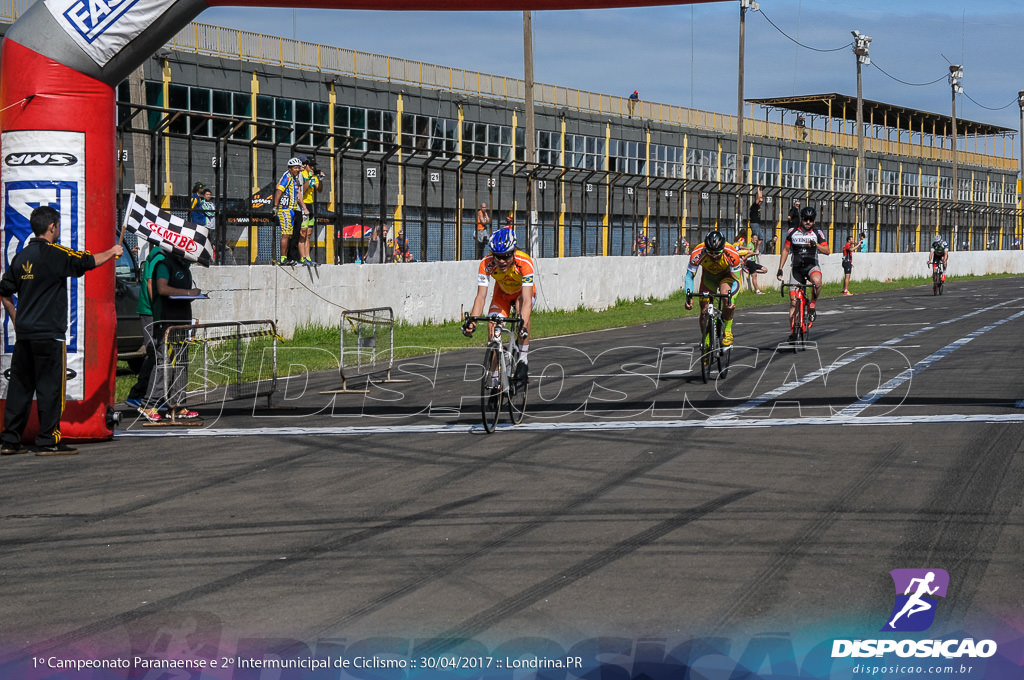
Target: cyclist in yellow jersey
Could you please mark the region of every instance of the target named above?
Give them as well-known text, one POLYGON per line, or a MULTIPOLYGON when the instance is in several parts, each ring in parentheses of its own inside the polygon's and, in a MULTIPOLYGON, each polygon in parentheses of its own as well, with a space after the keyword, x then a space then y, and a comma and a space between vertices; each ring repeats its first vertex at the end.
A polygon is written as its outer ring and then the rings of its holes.
MULTIPOLYGON (((686 295, 685 309, 692 309, 692 298, 694 291, 695 277, 698 267, 702 269, 700 292, 716 292, 732 296, 736 294, 742 274, 742 258, 719 231, 712 231, 705 239, 704 243, 694 249, 689 262, 684 286, 686 295)), ((727 347, 734 343, 733 326, 735 306, 730 296, 723 310, 724 332, 722 344, 727 347)), ((700 321, 702 336, 705 328, 705 313, 709 300, 703 297, 700 301, 701 314, 700 321)))
POLYGON ((322 192, 324 187, 324 173, 317 169, 316 159, 312 157, 302 157, 303 167, 300 175, 303 187, 303 195, 302 199, 305 209, 298 245, 301 264, 312 267, 316 264, 310 256, 310 236, 315 226, 314 211, 316 194, 322 192))
MULTIPOLYGON (((471 317, 479 316, 484 309, 490 277, 496 281, 489 309, 490 314, 509 316, 514 305, 523 321, 518 338, 520 363, 516 366, 515 381, 522 383, 528 379, 527 359, 531 312, 536 296, 534 261, 525 253, 516 249, 516 240, 514 228, 506 227, 495 232, 488 241, 492 254, 482 259, 479 265, 477 293, 472 306, 471 317)), ((477 324, 473 321, 467 321, 462 328, 463 334, 470 338, 473 334, 477 324)), ((489 337, 494 334, 493 324, 489 324, 489 337)))

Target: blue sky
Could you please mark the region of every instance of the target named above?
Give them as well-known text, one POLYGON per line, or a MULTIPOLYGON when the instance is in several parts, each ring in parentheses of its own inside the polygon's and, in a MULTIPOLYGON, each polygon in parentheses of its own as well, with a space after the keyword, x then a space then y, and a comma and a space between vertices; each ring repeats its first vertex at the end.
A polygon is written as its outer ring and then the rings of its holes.
MULTIPOLYGON (((1018 92, 1024 89, 1024 55, 1019 34, 1024 23, 1024 3, 1019 0, 761 0, 761 13, 747 13, 745 97, 754 98, 830 92, 856 95, 855 59, 849 47, 831 52, 850 43, 853 28, 873 37, 870 54, 874 64, 863 71, 864 98, 949 115, 948 61, 963 64, 965 96, 957 98, 958 117, 1019 129, 1018 92)), ((739 0, 715 3, 645 8, 534 12, 535 81, 624 96, 638 88, 642 99, 736 114, 739 0)), ((407 12, 240 8, 213 8, 199 16, 200 22, 521 78, 523 71, 522 12, 407 12)))

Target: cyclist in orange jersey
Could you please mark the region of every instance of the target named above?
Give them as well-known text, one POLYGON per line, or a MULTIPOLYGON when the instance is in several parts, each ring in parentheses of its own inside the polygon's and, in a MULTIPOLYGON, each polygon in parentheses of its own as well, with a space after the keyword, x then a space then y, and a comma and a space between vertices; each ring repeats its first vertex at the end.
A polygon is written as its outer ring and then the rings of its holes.
MULTIPOLYGON (((686 303, 684 308, 692 310, 695 278, 698 267, 702 269, 701 281, 699 292, 716 292, 732 296, 738 292, 742 273, 743 261, 735 248, 728 244, 724 236, 719 231, 712 231, 705 239, 704 243, 696 247, 691 255, 685 280, 686 303)), ((726 348, 734 343, 733 326, 735 306, 730 297, 723 310, 724 332, 722 343, 726 348)), ((700 323, 703 337, 705 326, 705 311, 710 299, 700 299, 701 308, 700 323)))
MULTIPOLYGON (((479 316, 482 312, 486 301, 489 279, 494 278, 495 286, 489 309, 490 314, 509 316, 514 305, 523 321, 518 340, 520 361, 514 377, 517 382, 524 382, 528 379, 527 359, 531 312, 536 296, 534 261, 524 252, 516 249, 516 240, 514 228, 506 227, 497 231, 490 237, 489 244, 492 253, 481 260, 478 268, 477 291, 470 316, 479 316)), ((477 324, 473 321, 467 321, 463 326, 463 334, 470 338, 473 334, 477 324)), ((489 324, 489 332, 493 335, 493 324, 489 324)))

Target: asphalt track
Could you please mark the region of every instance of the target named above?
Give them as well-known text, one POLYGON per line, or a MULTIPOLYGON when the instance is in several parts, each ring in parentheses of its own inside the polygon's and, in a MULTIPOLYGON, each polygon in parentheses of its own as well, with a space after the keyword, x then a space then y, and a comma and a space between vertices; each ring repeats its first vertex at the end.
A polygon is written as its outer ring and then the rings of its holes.
POLYGON ((4 457, 0 533, 0 641, 10 676, 43 652, 109 654, 124 650, 215 655, 253 638, 314 648, 371 639, 470 638, 491 649, 521 637, 568 641, 615 635, 633 639, 766 633, 833 626, 877 632, 893 604, 890 569, 938 567, 950 572, 950 594, 936 620, 952 626, 1023 610, 1021 546, 1024 541, 1024 411, 1020 353, 1024 324, 1024 281, 1003 279, 952 283, 940 298, 924 287, 822 300, 809 349, 797 353, 779 345, 787 331, 784 305, 739 311, 732 367, 727 378, 705 385, 693 364, 695 318, 533 341, 530 356, 532 382, 526 422, 486 435, 479 426, 476 350, 430 354, 397 363, 391 383, 374 385, 367 394, 322 394, 340 386, 335 372, 284 380, 273 408, 241 402, 202 406, 203 428, 153 428, 128 420, 112 442, 85 445, 78 457, 4 457))

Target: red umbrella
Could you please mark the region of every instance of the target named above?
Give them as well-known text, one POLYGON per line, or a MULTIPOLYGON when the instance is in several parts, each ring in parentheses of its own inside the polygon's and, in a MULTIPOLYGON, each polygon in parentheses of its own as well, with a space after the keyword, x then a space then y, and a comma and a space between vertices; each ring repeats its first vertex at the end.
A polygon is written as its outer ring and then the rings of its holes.
POLYGON ((365 240, 367 234, 371 231, 371 227, 358 224, 355 224, 344 227, 341 232, 343 240, 365 240))

